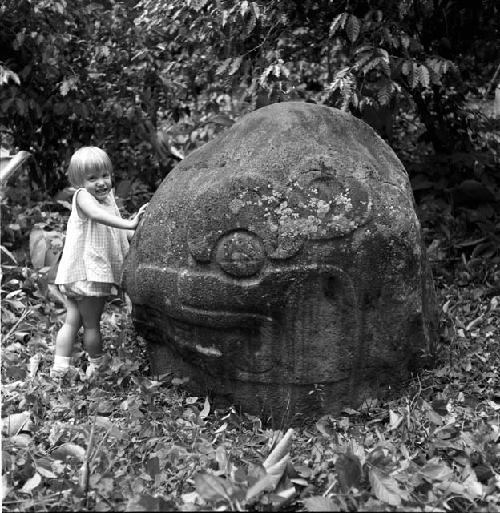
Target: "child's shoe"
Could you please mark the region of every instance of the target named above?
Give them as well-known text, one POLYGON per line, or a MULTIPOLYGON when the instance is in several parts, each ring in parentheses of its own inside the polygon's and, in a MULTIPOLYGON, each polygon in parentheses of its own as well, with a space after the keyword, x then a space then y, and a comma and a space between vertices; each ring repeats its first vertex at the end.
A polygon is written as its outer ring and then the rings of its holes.
POLYGON ((71 357, 66 357, 55 355, 53 365, 50 370, 50 377, 56 379, 61 379, 68 373, 75 369, 71 364, 71 357))
POLYGON ((63 368, 65 369, 51 367, 50 372, 50 377, 53 378, 57 379, 61 379, 69 372, 70 368, 71 367, 63 368))
POLYGON ((104 354, 100 356, 94 358, 89 356, 89 364, 86 370, 86 377, 89 378, 97 377, 100 374, 108 367, 108 356, 104 354))

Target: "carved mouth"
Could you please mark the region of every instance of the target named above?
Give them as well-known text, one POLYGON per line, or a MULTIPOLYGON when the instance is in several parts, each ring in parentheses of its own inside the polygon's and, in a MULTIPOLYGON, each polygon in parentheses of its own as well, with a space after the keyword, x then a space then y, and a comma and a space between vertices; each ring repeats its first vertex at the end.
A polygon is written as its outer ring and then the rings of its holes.
MULTIPOLYGON (((244 320, 247 325, 235 323, 236 317, 232 316, 230 325, 226 323, 207 324, 207 317, 216 320, 221 313, 190 309, 189 317, 178 318, 165 314, 146 305, 135 309, 135 318, 147 332, 147 337, 162 343, 166 343, 187 362, 206 371, 209 375, 218 376, 231 375, 234 379, 259 381, 259 377, 266 383, 266 376, 277 366, 270 353, 272 346, 270 339, 272 330, 276 328, 271 319, 256 315, 237 315, 238 320, 244 320), (197 324, 192 321, 196 313, 204 317, 204 324, 197 324)), ((228 315, 227 311, 222 314, 228 315)))
POLYGON ((228 358, 228 353, 231 357, 231 364, 236 369, 252 375, 267 373, 275 367, 274 363, 270 362, 265 365, 251 365, 252 371, 249 370, 249 364, 244 361, 250 358, 255 361, 256 354, 265 350, 266 341, 262 334, 261 325, 254 325, 251 329, 241 327, 234 329, 207 328, 190 324, 170 317, 169 322, 171 328, 169 335, 178 347, 186 349, 208 359, 228 358))
POLYGON ((260 274, 258 279, 231 280, 213 271, 204 272, 191 269, 160 268, 152 266, 138 269, 143 293, 142 304, 157 305, 152 308, 145 305, 141 321, 149 324, 152 338, 169 345, 183 360, 213 376, 220 375, 243 381, 280 382, 284 379, 314 380, 321 383, 330 375, 332 365, 336 368, 336 379, 340 380, 349 375, 359 342, 359 322, 355 291, 350 277, 334 265, 311 265, 298 267, 293 265, 260 274), (329 350, 317 367, 316 357, 326 346, 329 350), (154 290, 166 291, 166 297, 147 295, 154 290), (343 343, 339 343, 346 329, 350 333, 343 343))

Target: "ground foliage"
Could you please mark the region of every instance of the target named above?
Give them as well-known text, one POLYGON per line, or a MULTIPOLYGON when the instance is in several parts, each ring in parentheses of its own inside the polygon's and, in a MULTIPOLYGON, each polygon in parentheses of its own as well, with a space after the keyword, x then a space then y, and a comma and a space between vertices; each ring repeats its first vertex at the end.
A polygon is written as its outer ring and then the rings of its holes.
MULTIPOLYGON (((272 425, 233 409, 215 411, 207 398, 188 396, 171 376, 154 376, 149 373, 144 340, 134 334, 126 303, 118 299, 108 305, 103 320, 104 344, 112 359, 108 372, 93 382, 85 378, 86 359, 79 344, 75 354, 77 371, 58 384, 49 378, 54 336, 64 316, 64 308, 49 282, 51 241, 61 236, 65 218, 50 202, 34 204, 25 215, 37 218, 41 224, 30 231, 31 251, 26 247, 11 252, 4 247, 2 294, 2 483, 4 511, 111 510, 147 511, 176 510, 323 510, 496 511, 500 506, 500 391, 498 385, 500 354, 497 335, 500 321, 500 262, 496 255, 474 256, 478 234, 464 231, 463 214, 440 223, 424 223, 442 311, 441 336, 435 368, 425 370, 390 396, 370 398, 356 409, 345 409, 339 417, 324 416, 290 432, 285 425, 272 425)), ((439 206, 434 202, 420 204, 421 213, 439 206)))

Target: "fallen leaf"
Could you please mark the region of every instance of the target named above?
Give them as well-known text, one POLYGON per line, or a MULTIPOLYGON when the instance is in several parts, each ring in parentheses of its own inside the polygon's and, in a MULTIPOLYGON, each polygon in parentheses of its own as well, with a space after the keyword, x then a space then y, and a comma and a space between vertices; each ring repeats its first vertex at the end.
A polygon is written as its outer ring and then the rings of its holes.
MULTIPOLYGON (((201 500, 202 500, 199 495, 198 492, 194 491, 193 492, 185 493, 180 496, 185 504, 195 504, 201 500)), ((130 510, 127 509, 127 511, 134 511, 134 509, 130 510)))
POLYGON ((294 430, 290 428, 281 438, 269 455, 263 463, 264 468, 266 468, 269 472, 269 468, 277 463, 282 461, 284 457, 289 451, 291 446, 292 440, 294 434, 294 430))
POLYGON ((373 468, 369 471, 369 478, 373 493, 375 494, 378 499, 388 504, 396 507, 401 505, 401 492, 395 479, 390 476, 384 475, 377 470, 373 468))
POLYGON ((114 410, 115 409, 115 405, 112 401, 108 400, 103 400, 98 403, 96 410, 96 412, 101 414, 103 415, 107 414, 111 414, 114 410))
POLYGON ((197 493, 204 499, 209 500, 224 498, 232 494, 232 485, 228 480, 208 473, 199 473, 194 478, 197 493))
POLYGON ((37 470, 40 475, 46 478, 52 479, 57 478, 57 475, 53 472, 41 466, 37 465, 37 470))
POLYGON ((306 480, 302 478, 291 478, 290 480, 291 482, 300 486, 307 487, 309 484, 310 483, 306 480))
POLYGON ((77 460, 83 461, 85 457, 86 451, 80 446, 70 442, 66 442, 52 451, 51 456, 56 459, 63 460, 69 457, 79 459, 77 460))
POLYGON ((261 479, 267 475, 266 469, 262 465, 249 462, 248 467, 247 478, 249 487, 251 486, 261 479))
POLYGON ((18 342, 14 342, 16 343, 9 344, 4 350, 7 352, 20 352, 24 350, 24 346, 20 343, 18 342))
POLYGON ((490 401, 486 401, 486 404, 495 411, 500 410, 500 404, 497 403, 492 400, 488 400, 490 401))
POLYGON ((397 429, 402 422, 404 418, 403 416, 396 412, 392 410, 389 410, 389 423, 388 430, 391 431, 397 429))
POLYGON ((471 473, 462 484, 463 484, 464 489, 468 496, 472 499, 480 497, 483 495, 483 487, 481 483, 477 479, 475 474, 471 473))
POLYGON ((31 357, 30 356, 29 365, 29 377, 33 379, 36 375, 38 371, 39 366, 41 359, 42 359, 41 354, 38 353, 31 357))
POLYGON ((324 437, 329 438, 334 434, 334 429, 330 426, 329 417, 321 417, 316 423, 316 428, 324 437))
POLYGON ((229 472, 228 471, 229 465, 229 459, 226 451, 224 447, 222 446, 218 446, 215 453, 215 458, 218 464, 219 470, 220 470, 225 473, 229 472))
POLYGON ((333 499, 320 496, 314 496, 302 500, 307 511, 312 512, 326 512, 339 511, 339 503, 333 499))
POLYGON ((108 417, 100 416, 96 416, 95 421, 96 426, 101 427, 107 430, 110 435, 118 439, 123 439, 124 433, 117 426, 110 421, 108 417))
POLYGON ((351 487, 358 488, 361 481, 362 471, 361 463, 359 458, 349 450, 345 454, 340 454, 335 464, 335 468, 337 473, 340 485, 346 494, 351 487))
POLYGON ((14 390, 20 386, 25 384, 25 381, 21 380, 17 380, 7 384, 2 384, 2 392, 5 393, 14 390))
POLYGON ((215 434, 218 434, 225 431, 228 427, 228 425, 225 421, 215 432, 215 434))
POLYGON ((126 512, 141 511, 150 511, 154 512, 171 511, 176 511, 177 509, 174 503, 170 501, 166 501, 162 496, 154 496, 147 494, 142 494, 138 497, 134 497, 129 500, 126 507, 126 512))
POLYGON ((30 411, 24 411, 24 412, 12 414, 7 417, 2 419, 2 432, 7 436, 12 436, 18 434, 26 423, 30 420, 30 411))
POLYGON ((39 473, 35 473, 32 477, 27 480, 21 489, 22 492, 26 493, 30 493, 41 483, 42 479, 40 474, 39 473))
POLYGON ((249 501, 256 497, 261 493, 266 490, 270 491, 275 489, 277 483, 275 477, 271 475, 266 475, 260 479, 247 490, 246 500, 249 501))
POLYGON ((295 469, 298 474, 304 478, 310 478, 313 473, 313 469, 307 466, 303 465, 294 466, 295 469))
POLYGON ((274 464, 266 468, 267 474, 275 478, 276 485, 285 471, 289 462, 290 458, 289 454, 286 454, 283 458, 274 464))
POLYGON ((441 461, 437 458, 432 458, 420 469, 419 473, 425 478, 429 481, 441 481, 446 479, 452 475, 453 473, 452 469, 445 463, 441 461))
POLYGON ((349 415, 359 415, 360 413, 358 411, 351 408, 345 408, 341 411, 348 414, 349 415))
POLYGON ((32 438, 30 434, 26 433, 20 433, 9 438, 9 442, 19 447, 28 447, 32 441, 32 438))
POLYGON ((207 398, 206 396, 203 409, 199 414, 201 419, 206 419, 204 418, 208 417, 210 410, 210 404, 208 400, 208 396, 207 398))

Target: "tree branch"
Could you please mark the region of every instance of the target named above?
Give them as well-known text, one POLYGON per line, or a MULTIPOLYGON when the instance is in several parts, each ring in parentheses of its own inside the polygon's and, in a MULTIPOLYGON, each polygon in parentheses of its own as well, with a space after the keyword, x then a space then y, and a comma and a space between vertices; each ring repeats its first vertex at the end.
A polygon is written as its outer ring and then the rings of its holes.
POLYGON ((8 162, 4 162, 4 158, 0 163, 0 189, 2 189, 7 185, 7 181, 18 171, 31 156, 30 152, 24 151, 19 151, 16 155, 12 156, 8 162))
POLYGON ((488 84, 485 91, 483 95, 483 99, 486 99, 487 96, 491 90, 494 86, 496 80, 500 72, 500 62, 492 78, 488 84))

